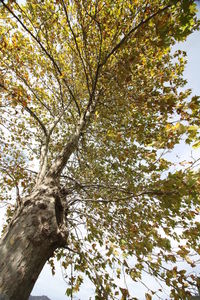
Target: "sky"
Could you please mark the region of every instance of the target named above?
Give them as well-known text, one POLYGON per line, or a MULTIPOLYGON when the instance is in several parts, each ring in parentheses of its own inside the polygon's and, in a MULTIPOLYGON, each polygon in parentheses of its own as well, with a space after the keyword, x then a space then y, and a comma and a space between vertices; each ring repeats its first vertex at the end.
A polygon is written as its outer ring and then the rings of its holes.
MULTIPOLYGON (((194 33, 188 37, 187 41, 183 43, 178 43, 176 46, 177 49, 186 50, 188 57, 188 62, 185 71, 184 76, 188 82, 187 87, 192 89, 192 95, 200 95, 200 31, 194 33)), ((64 295, 67 288, 67 284, 64 280, 61 270, 60 264, 58 261, 56 264, 56 275, 52 276, 50 266, 46 264, 43 269, 38 279, 32 292, 32 295, 44 295, 48 296, 52 300, 66 300, 70 298, 64 295)), ((84 285, 78 297, 74 297, 74 299, 89 300, 89 297, 94 295, 94 289, 88 279, 84 285)), ((182 161, 186 160, 190 157, 191 153, 191 148, 183 144, 175 146, 175 151, 178 156, 182 161)), ((144 300, 144 288, 136 284, 134 287, 134 295, 140 300, 144 300)), ((0 211, 0 230, 4 220, 3 215, 5 211, 3 207, 0 211)), ((198 149, 194 155, 198 155, 198 149)), ((152 285, 154 284, 152 280, 152 285)), ((200 9, 200 3, 199 6, 200 9)))

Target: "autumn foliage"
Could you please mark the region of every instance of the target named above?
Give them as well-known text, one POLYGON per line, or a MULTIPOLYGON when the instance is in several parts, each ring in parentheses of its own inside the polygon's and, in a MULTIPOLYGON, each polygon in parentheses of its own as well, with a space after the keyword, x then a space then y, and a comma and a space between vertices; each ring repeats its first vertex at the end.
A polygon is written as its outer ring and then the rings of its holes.
POLYGON ((200 224, 197 217, 200 211, 199 192, 199 176, 195 161, 185 162, 180 169, 165 157, 165 153, 172 150, 181 139, 195 147, 199 147, 199 96, 190 97, 191 91, 184 88, 186 82, 182 74, 187 60, 186 52, 172 49, 176 42, 185 40, 188 35, 198 28, 195 2, 191 0, 116 0, 85 0, 1 1, 0 58, 0 112, 0 183, 1 189, 0 200, 8 205, 7 213, 8 223, 25 207, 26 197, 40 188, 47 178, 52 178, 59 191, 61 216, 57 226, 66 232, 66 246, 57 249, 49 261, 54 272, 53 256, 61 260, 63 268, 68 269, 73 265, 74 273, 69 279, 68 295, 78 292, 85 275, 95 284, 96 299, 134 299, 134 292, 120 283, 126 278, 142 283, 145 272, 159 280, 157 291, 145 286, 144 293, 148 299, 155 295, 162 296, 162 284, 169 287, 169 296, 173 299, 187 299, 198 282, 194 271, 189 273, 175 265, 182 259, 193 269, 200 253, 199 238, 200 224))

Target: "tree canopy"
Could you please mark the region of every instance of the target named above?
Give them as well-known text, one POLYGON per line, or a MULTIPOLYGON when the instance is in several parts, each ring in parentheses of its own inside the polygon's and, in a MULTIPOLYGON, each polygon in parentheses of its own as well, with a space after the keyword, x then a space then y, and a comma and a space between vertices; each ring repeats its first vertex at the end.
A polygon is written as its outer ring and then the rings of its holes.
MULTIPOLYGON (((195 266, 194 259, 200 254, 199 237, 200 222, 197 217, 200 211, 199 192, 199 174, 195 168, 195 160, 182 169, 170 171, 172 163, 165 158, 165 153, 170 150, 182 139, 195 147, 199 147, 199 96, 190 97, 191 91, 183 88, 186 83, 183 73, 187 58, 185 51, 174 51, 173 47, 177 41, 184 41, 188 35, 200 27, 196 15, 196 3, 192 0, 71 0, 45 0, 7 1, 1 0, 0 93, 0 140, 0 181, 1 191, 0 200, 8 204, 7 215, 9 223, 25 196, 29 194, 42 183, 45 177, 52 175, 58 183, 60 193, 64 195, 64 220, 60 220, 67 231, 66 247, 57 249, 54 256, 62 260, 63 267, 67 269, 73 262, 74 273, 66 294, 77 293, 86 275, 94 283, 96 290, 96 299, 134 299, 127 288, 117 286, 116 280, 128 276, 135 282, 142 281, 142 274, 146 272, 164 282, 171 290, 170 297, 174 299, 186 299, 197 282, 196 275, 176 267, 176 262, 183 258, 191 267, 195 266), (13 204, 13 194, 16 189, 16 196, 13 204)), ((147 300, 154 295, 160 295, 162 287, 155 291, 147 286, 146 295, 147 300)), ((49 261, 54 272, 53 257, 49 261)))

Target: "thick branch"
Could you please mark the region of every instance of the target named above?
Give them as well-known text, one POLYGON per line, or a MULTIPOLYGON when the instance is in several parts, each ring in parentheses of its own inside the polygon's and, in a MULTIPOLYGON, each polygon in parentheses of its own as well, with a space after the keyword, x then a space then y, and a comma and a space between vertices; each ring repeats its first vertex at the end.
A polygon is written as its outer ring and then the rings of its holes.
POLYGON ((49 137, 47 137, 45 142, 42 144, 40 152, 40 166, 39 171, 37 175, 36 184, 39 184, 42 180, 44 177, 44 176, 46 173, 48 161, 48 149, 49 141, 49 137))
POLYGON ((40 170, 39 170, 36 182, 36 184, 39 184, 41 182, 45 175, 47 171, 48 161, 48 154, 50 138, 53 132, 53 131, 56 127, 62 117, 64 112, 62 112, 60 116, 58 116, 49 130, 45 140, 41 147, 40 162, 40 170))
POLYGON ((75 150, 77 148, 79 139, 82 131, 85 126, 85 121, 83 117, 81 117, 80 120, 79 124, 76 129, 76 131, 62 151, 55 161, 51 167, 49 172, 48 172, 47 176, 56 178, 57 177, 61 174, 62 171, 65 166, 71 155, 75 150))

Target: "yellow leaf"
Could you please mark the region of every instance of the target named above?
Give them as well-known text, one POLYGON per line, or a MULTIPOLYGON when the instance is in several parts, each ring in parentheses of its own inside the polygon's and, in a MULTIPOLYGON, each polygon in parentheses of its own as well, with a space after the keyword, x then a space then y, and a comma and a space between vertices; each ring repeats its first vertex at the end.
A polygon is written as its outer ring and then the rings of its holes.
POLYGON ((199 141, 192 145, 193 149, 194 147, 195 149, 200 147, 200 141, 199 141))
POLYGON ((185 256, 185 260, 188 262, 186 263, 193 264, 192 260, 187 256, 185 256))

